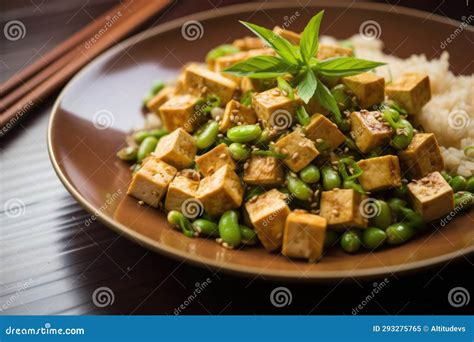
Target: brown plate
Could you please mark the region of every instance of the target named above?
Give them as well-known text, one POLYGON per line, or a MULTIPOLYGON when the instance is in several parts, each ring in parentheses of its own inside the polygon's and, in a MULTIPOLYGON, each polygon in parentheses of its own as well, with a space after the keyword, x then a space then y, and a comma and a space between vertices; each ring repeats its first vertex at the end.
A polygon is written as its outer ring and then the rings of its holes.
MULTIPOLYGON (((142 123, 141 99, 155 79, 172 80, 184 63, 195 60, 202 61, 207 51, 215 46, 249 34, 237 20, 247 20, 269 27, 291 21, 291 29, 300 31, 312 14, 324 8, 323 33, 340 38, 346 38, 357 32, 364 21, 374 20, 381 25, 381 38, 385 42, 386 50, 404 58, 414 53, 425 53, 431 58, 439 55, 440 44, 455 31, 459 23, 426 13, 383 5, 365 4, 315 6, 303 9, 292 4, 259 4, 240 5, 198 14, 167 23, 132 38, 108 51, 85 68, 66 86, 54 106, 48 134, 50 156, 56 172, 68 190, 92 215, 87 223, 97 219, 116 231, 148 248, 185 261, 236 273, 290 279, 334 280, 349 277, 374 277, 421 268, 451 260, 474 250, 473 212, 455 217, 446 227, 438 227, 406 244, 397 248, 388 248, 374 253, 362 252, 353 256, 345 254, 338 249, 330 250, 318 264, 285 259, 282 255, 268 254, 260 246, 234 251, 224 249, 212 240, 188 238, 167 226, 164 215, 155 209, 137 205, 137 201, 125 195, 131 174, 127 165, 114 156, 116 151, 124 145, 125 134, 133 127, 142 123), (198 21, 197 35, 190 30, 186 40, 181 29, 192 20, 198 21)), ((470 54, 465 53, 465 37, 459 37, 447 45, 454 73, 472 74, 474 68, 470 54)), ((474 42, 474 32, 465 28, 462 34, 474 42)))

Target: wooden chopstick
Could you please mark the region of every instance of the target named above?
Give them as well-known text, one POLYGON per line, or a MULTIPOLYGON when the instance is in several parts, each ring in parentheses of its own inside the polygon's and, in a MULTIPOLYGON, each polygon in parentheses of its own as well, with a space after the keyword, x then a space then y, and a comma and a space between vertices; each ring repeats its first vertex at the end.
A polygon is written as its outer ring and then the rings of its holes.
MULTIPOLYGON (((168 0, 155 0, 151 1, 139 0, 135 0, 132 2, 119 5, 118 11, 124 12, 123 18, 114 23, 99 39, 87 48, 86 45, 97 31, 83 41, 71 52, 61 57, 55 62, 49 65, 40 72, 37 77, 33 77, 31 83, 26 82, 13 92, 20 95, 17 101, 12 101, 13 96, 11 95, 8 105, 2 105, 5 109, 4 113, 0 116, 0 136, 4 135, 11 127, 6 127, 8 123, 12 126, 26 113, 41 103, 49 95, 55 90, 62 85, 77 71, 102 52, 120 40, 147 20, 160 11, 172 1, 168 0), (127 7, 132 8, 133 5, 133 11, 128 12, 127 7)), ((105 20, 99 28, 99 29, 105 25, 105 20)))

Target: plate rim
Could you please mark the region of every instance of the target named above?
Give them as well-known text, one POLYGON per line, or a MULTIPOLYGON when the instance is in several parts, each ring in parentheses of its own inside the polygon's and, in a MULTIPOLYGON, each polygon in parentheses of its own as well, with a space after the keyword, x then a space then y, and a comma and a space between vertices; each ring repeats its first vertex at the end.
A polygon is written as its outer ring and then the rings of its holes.
MULTIPOLYGON (((151 250, 169 258, 201 267, 210 267, 215 270, 241 276, 250 276, 261 275, 275 280, 294 281, 298 282, 307 281, 321 281, 325 282, 342 281, 353 278, 370 280, 393 274, 403 274, 435 266, 456 259, 474 252, 474 245, 440 256, 395 266, 378 267, 360 270, 342 271, 316 271, 304 273, 297 270, 287 271, 281 271, 277 269, 237 265, 229 262, 212 260, 199 256, 191 256, 187 252, 178 250, 141 234, 121 223, 106 215, 98 215, 97 219, 106 226, 117 233, 151 250)), ((60 167, 53 150, 52 133, 56 115, 63 98, 71 86, 96 64, 117 52, 156 35, 179 27, 189 20, 204 20, 214 17, 214 10, 210 9, 175 19, 140 32, 130 37, 105 51, 87 64, 69 80, 60 92, 53 105, 50 115, 47 131, 47 140, 48 154, 54 170, 63 185, 72 196, 88 213, 92 214, 98 211, 91 203, 77 191, 75 187, 70 183, 60 167)), ((219 9, 219 16, 228 15, 263 8, 267 9, 280 8, 294 8, 295 4, 291 2, 280 2, 276 3, 249 3, 226 6, 219 9)), ((386 13, 392 6, 380 3, 359 2, 353 4, 352 8, 376 10, 386 13)), ((425 17, 427 12, 399 6, 394 8, 397 14, 420 17, 425 17)), ((338 8, 345 7, 346 3, 335 3, 328 1, 322 1, 317 3, 311 2, 309 6, 328 7, 338 8)), ((429 19, 454 26, 462 22, 432 14, 429 19)), ((474 32, 474 28, 464 28, 470 31, 474 32)))

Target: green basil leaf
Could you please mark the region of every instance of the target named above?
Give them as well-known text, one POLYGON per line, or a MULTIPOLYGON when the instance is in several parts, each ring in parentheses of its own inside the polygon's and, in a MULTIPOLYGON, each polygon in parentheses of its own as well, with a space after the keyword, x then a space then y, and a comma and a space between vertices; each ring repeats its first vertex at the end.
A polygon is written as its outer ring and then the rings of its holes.
POLYGON ((308 103, 311 98, 314 94, 318 85, 317 80, 312 70, 308 70, 303 76, 297 87, 298 89, 298 94, 305 103, 308 103))
POLYGON ((216 59, 220 57, 240 52, 240 50, 236 47, 232 45, 228 44, 224 44, 216 47, 209 51, 206 56, 206 61, 211 61, 216 59))
POLYGON ((268 29, 248 22, 240 21, 240 22, 269 45, 273 48, 278 55, 289 63, 294 65, 298 64, 297 55, 292 44, 285 39, 268 29))
POLYGON ((317 87, 315 93, 316 99, 322 106, 330 111, 335 114, 336 120, 342 121, 341 113, 340 112, 337 103, 335 99, 328 88, 319 80, 317 80, 317 87))
POLYGON ((308 62, 311 58, 315 56, 319 45, 319 32, 320 26, 324 12, 325 11, 321 11, 313 17, 308 23, 305 28, 301 36, 300 45, 300 51, 303 58, 305 62, 308 62))
POLYGON ((309 115, 303 106, 301 106, 296 109, 296 117, 299 123, 303 126, 307 126, 310 122, 310 117, 309 115))
POLYGON ((293 88, 286 80, 281 77, 278 77, 277 79, 277 83, 278 87, 281 91, 286 93, 288 98, 292 99, 293 101, 294 97, 294 92, 293 88))
POLYGON ((353 57, 335 57, 333 58, 327 59, 319 62, 316 67, 317 72, 322 75, 327 76, 348 76, 362 73, 370 70, 382 65, 385 65, 385 63, 355 58, 353 57))
POLYGON ((225 69, 224 72, 240 77, 246 76, 252 78, 266 78, 275 77, 283 75, 292 71, 290 65, 280 58, 273 56, 261 55, 263 56, 259 56, 251 57, 241 62, 235 64, 225 69))

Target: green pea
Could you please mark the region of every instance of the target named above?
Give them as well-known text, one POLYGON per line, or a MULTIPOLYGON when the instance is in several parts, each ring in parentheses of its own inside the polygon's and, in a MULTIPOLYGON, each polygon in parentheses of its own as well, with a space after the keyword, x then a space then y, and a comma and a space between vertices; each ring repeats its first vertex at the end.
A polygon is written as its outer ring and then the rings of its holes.
POLYGON ((239 225, 240 230, 242 238, 242 243, 244 243, 246 245, 254 245, 258 240, 257 233, 252 229, 248 227, 243 225, 239 225))
POLYGON ((137 156, 137 162, 141 163, 140 162, 151 153, 154 151, 157 145, 158 141, 159 140, 154 137, 150 136, 143 140, 138 149, 137 156))
POLYGON ((219 236, 219 231, 218 226, 216 223, 206 219, 196 219, 192 224, 194 228, 198 233, 206 235, 206 236, 217 237, 219 236))
POLYGON ((421 215, 409 208, 405 208, 403 207, 401 208, 400 208, 402 219, 404 219, 408 225, 412 226, 414 228, 419 230, 423 230, 427 227, 421 215))
POLYGON ((298 178, 290 175, 288 175, 286 179, 287 179, 287 187, 291 194, 293 194, 297 199, 305 201, 309 200, 312 197, 313 193, 312 189, 304 182, 298 178))
POLYGON ((224 136, 220 136, 218 135, 216 144, 218 145, 223 143, 227 145, 228 146, 229 146, 233 143, 232 142, 231 140, 224 136))
POLYGON ((390 207, 388 203, 384 201, 380 200, 375 200, 375 204, 377 208, 375 212, 375 216, 369 219, 372 226, 377 227, 382 229, 386 229, 391 223, 392 221, 392 215, 390 207))
POLYGON ((139 145, 145 138, 149 137, 149 133, 146 131, 139 131, 135 133, 134 133, 133 137, 136 143, 137 142, 139 145))
POLYGON ((189 237, 194 237, 195 233, 190 222, 181 212, 174 210, 173 210, 168 213, 167 218, 168 222, 172 225, 177 227, 181 229, 184 234, 189 237))
POLYGON ((409 240, 415 235, 416 231, 413 227, 405 223, 396 223, 391 225, 386 229, 387 239, 387 243, 391 245, 397 245, 405 243, 409 240))
POLYGON ((245 143, 250 142, 256 139, 261 135, 262 131, 259 125, 245 125, 237 126, 230 128, 227 132, 227 136, 231 141, 241 143, 245 143))
POLYGON ((442 178, 443 177, 446 181, 446 182, 450 183, 453 177, 448 173, 445 171, 441 171, 442 178))
POLYGON ((321 170, 322 179, 324 191, 325 189, 326 191, 341 187, 341 179, 337 171, 335 171, 332 167, 328 166, 324 166, 321 170))
POLYGON ((241 243, 242 239, 240 228, 238 222, 238 215, 236 211, 230 210, 223 213, 219 221, 218 225, 220 238, 231 247, 237 247, 241 243))
POLYGON ((397 134, 392 138, 391 145, 395 148, 399 150, 403 150, 408 147, 408 146, 411 142, 412 141, 414 132, 413 131, 413 127, 410 122, 404 119, 401 119, 401 120, 397 122, 397 126, 396 129, 402 129, 404 130, 406 134, 397 134))
POLYGON ((274 135, 271 132, 268 128, 265 128, 262 132, 261 134, 255 142, 255 146, 256 145, 263 148, 267 147, 270 142, 271 142, 274 135))
POLYGON ((339 235, 336 231, 332 230, 326 230, 326 233, 324 242, 324 246, 325 248, 329 248, 333 246, 337 241, 339 237, 339 235))
POLYGON ((399 121, 400 119, 400 113, 396 110, 392 108, 388 107, 386 107, 383 111, 383 113, 391 116, 395 121, 399 121))
POLYGON ((469 192, 461 191, 454 194, 454 202, 455 208, 461 208, 461 210, 465 210, 470 208, 473 204, 474 199, 474 195, 469 192))
POLYGON ((210 121, 195 135, 195 139, 196 145, 198 149, 205 149, 212 145, 215 141, 219 132, 219 124, 215 121, 210 121))
POLYGON ((250 150, 246 145, 239 143, 233 143, 229 145, 229 151, 233 159, 237 161, 243 161, 247 159, 250 155, 251 151, 250 150))
POLYGON ((135 161, 137 157, 137 154, 138 150, 136 147, 132 146, 128 146, 121 149, 117 152, 117 156, 122 160, 127 161, 135 161))
POLYGON ((136 132, 133 136, 134 140, 139 144, 146 138, 151 136, 157 138, 158 140, 162 137, 168 134, 167 130, 163 129, 152 129, 154 130, 144 131, 140 131, 136 132))
POLYGON ((343 250, 348 253, 355 253, 360 249, 361 245, 361 241, 359 235, 354 231, 351 230, 344 232, 341 237, 340 244, 343 250))
POLYGON ((452 178, 452 179, 449 183, 451 187, 452 187, 454 192, 462 191, 465 190, 465 189, 467 185, 467 181, 465 177, 459 175, 452 178))
POLYGON ((383 245, 387 238, 387 235, 384 230, 374 227, 370 227, 362 231, 362 239, 363 245, 368 249, 372 249, 370 250, 376 249, 381 246, 383 245))
POLYGON ((300 178, 305 182, 310 184, 317 183, 320 179, 320 172, 317 166, 310 164, 301 170, 299 174, 300 178))
POLYGON ((393 190, 393 194, 395 197, 402 198, 406 198, 408 195, 408 189, 407 185, 403 183, 400 187, 398 187, 393 190))
POLYGON ((155 95, 159 93, 165 86, 165 84, 161 81, 156 81, 153 85, 151 89, 151 92, 155 95))
POLYGON ((466 183, 466 187, 465 190, 470 192, 473 193, 474 193, 474 176, 470 176, 472 177, 469 177, 466 183))
POLYGON ((405 207, 407 206, 407 202, 405 200, 397 198, 392 198, 387 201, 391 211, 394 215, 398 217, 400 216, 402 212, 401 208, 405 207))

